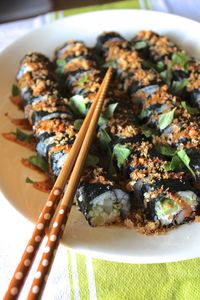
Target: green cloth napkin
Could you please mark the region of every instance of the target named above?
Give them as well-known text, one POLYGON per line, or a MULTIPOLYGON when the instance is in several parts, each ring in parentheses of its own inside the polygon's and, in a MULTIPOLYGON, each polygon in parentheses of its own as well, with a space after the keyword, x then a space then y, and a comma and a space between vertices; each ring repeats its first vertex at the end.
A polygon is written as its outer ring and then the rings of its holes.
POLYGON ((199 267, 200 259, 194 259, 181 262, 143 265, 110 262, 97 259, 93 259, 68 251, 68 256, 71 293, 71 299, 92 300, 149 300, 195 300, 200 299, 200 293, 199 288, 200 276, 199 267))
MULTIPOLYGON (((200 299, 200 293, 199 288, 200 276, 199 267, 200 259, 196 259, 174 263, 168 263, 144 265, 117 263, 96 259, 77 254, 72 251, 68 251, 68 278, 70 286, 70 291, 71 299, 89 300, 144 300, 196 300, 200 299)), ((79 13, 97 10, 121 8, 130 8, 137 9, 141 8, 140 4, 142 3, 142 7, 148 9, 153 8, 150 1, 144 0, 123 1, 107 4, 67 10, 56 14, 56 18, 67 16, 79 13)))

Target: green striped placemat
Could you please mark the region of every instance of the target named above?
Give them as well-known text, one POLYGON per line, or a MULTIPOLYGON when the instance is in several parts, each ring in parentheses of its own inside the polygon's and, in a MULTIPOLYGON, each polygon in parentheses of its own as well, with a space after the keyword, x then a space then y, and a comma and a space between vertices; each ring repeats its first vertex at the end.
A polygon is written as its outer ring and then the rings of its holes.
POLYGON ((200 259, 195 259, 173 263, 169 263, 142 265, 109 262, 104 260, 94 259, 78 254, 76 254, 72 251, 68 251, 68 267, 70 280, 71 294, 71 299, 92 300, 144 300, 195 300, 200 299, 199 283, 200 279, 199 265, 200 259))

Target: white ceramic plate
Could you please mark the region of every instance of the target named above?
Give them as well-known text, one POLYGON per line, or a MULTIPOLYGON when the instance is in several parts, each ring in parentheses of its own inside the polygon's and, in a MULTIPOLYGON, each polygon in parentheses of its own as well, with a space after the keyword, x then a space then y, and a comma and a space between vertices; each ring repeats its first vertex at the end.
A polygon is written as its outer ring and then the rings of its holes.
MULTIPOLYGON (((199 56, 200 42, 199 36, 200 24, 187 19, 167 14, 153 12, 132 10, 110 10, 83 14, 70 17, 49 24, 25 36, 7 48, 0 56, 0 65, 1 69, 0 76, 0 132, 8 132, 15 129, 8 118, 3 115, 6 111, 13 117, 19 117, 23 115, 9 102, 9 96, 19 62, 25 53, 29 51, 39 51, 51 57, 55 48, 68 39, 78 39, 83 40, 90 46, 94 44, 97 36, 103 31, 118 31, 127 38, 133 37, 138 30, 153 30, 169 36, 175 40, 192 55, 199 56)), ((82 253, 88 253, 92 256, 115 261, 134 263, 148 263, 176 261, 200 256, 200 224, 194 223, 190 225, 184 225, 173 231, 163 236, 143 236, 135 231, 117 227, 97 228, 91 228, 86 222, 80 212, 74 207, 63 238, 63 243, 68 247, 82 253)), ((39 175, 21 166, 20 158, 30 156, 30 151, 3 139, 0 134, 0 181, 1 189, 7 199, 19 211, 30 220, 35 221, 44 203, 46 195, 33 189, 31 185, 25 183, 25 178, 29 176, 34 179, 38 179, 39 175)))

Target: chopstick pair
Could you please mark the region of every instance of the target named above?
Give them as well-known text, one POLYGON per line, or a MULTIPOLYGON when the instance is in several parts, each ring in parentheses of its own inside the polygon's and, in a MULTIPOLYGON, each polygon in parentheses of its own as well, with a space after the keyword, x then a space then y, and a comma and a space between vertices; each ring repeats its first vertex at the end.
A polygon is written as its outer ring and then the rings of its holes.
POLYGON ((53 218, 55 211, 57 210, 53 223, 48 233, 47 242, 40 261, 27 298, 28 300, 37 299, 42 293, 55 253, 64 230, 73 201, 81 176, 89 150, 93 138, 104 101, 105 95, 112 73, 111 68, 109 68, 104 78, 94 101, 83 123, 75 141, 72 147, 61 171, 50 193, 43 209, 38 219, 31 237, 22 256, 21 260, 16 269, 5 295, 3 299, 6 300, 17 299, 22 289, 40 245, 53 218), (58 209, 57 208, 65 186, 67 181, 68 181, 67 187, 58 209))

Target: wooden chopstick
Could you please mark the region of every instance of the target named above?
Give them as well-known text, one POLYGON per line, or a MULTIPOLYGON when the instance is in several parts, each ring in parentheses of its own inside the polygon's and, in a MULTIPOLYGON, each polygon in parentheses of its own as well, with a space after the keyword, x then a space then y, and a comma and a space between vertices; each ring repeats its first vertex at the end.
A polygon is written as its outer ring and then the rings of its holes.
POLYGON ((34 279, 27 299, 30 300, 37 299, 43 289, 46 275, 47 275, 52 263, 54 256, 56 250, 65 227, 68 217, 73 201, 82 173, 85 163, 94 135, 96 131, 97 124, 101 110, 103 105, 105 94, 107 89, 111 74, 111 69, 109 69, 106 77, 106 81, 101 93, 99 97, 99 100, 96 105, 92 119, 90 123, 85 137, 75 164, 68 183, 66 191, 60 204, 53 224, 49 232, 47 242, 41 259, 36 273, 37 275, 34 279))
POLYGON ((73 200, 81 175, 92 139, 94 135, 98 120, 103 104, 104 98, 109 82, 111 75, 111 68, 109 68, 106 74, 95 99, 87 115, 62 169, 59 176, 56 181, 44 207, 35 226, 32 236, 27 245, 20 262, 16 269, 6 293, 3 299, 6 300, 16 299, 19 295, 37 252, 52 219, 59 202, 62 193, 70 174, 73 169, 65 194, 61 202, 57 215, 48 235, 47 245, 46 246, 38 268, 37 275, 34 280, 29 295, 27 299, 36 299, 41 292, 45 277, 50 267, 53 257, 53 253, 56 249, 63 232, 73 200))

